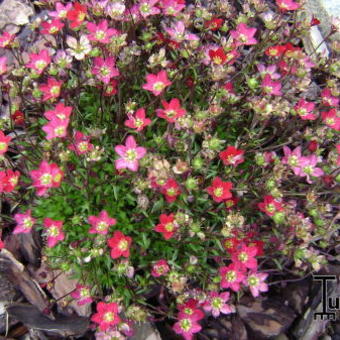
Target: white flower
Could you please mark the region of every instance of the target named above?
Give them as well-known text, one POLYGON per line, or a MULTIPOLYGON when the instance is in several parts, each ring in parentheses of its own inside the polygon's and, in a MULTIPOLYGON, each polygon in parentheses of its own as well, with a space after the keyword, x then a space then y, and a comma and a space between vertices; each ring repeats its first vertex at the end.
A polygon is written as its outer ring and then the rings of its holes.
POLYGON ((74 56, 77 60, 81 60, 85 58, 86 55, 90 52, 92 48, 90 42, 86 36, 82 35, 80 38, 79 43, 75 38, 71 36, 67 36, 66 41, 67 44, 70 48, 66 50, 70 55, 74 56))

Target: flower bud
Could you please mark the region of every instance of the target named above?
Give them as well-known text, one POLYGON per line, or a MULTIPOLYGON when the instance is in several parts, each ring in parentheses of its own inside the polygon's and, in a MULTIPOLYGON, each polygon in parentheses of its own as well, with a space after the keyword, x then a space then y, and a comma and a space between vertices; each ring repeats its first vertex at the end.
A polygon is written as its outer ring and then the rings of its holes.
POLYGON ((247 81, 247 83, 250 89, 254 90, 258 88, 259 84, 258 80, 255 78, 248 78, 247 81))
POLYGON ((188 177, 185 183, 185 187, 190 191, 190 190, 194 190, 198 189, 198 184, 196 179, 192 177, 188 177))
POLYGON ((255 161, 257 165, 262 166, 265 164, 265 159, 263 154, 259 153, 258 152, 255 156, 255 161))
POLYGON ((196 171, 202 169, 203 165, 204 165, 204 161, 201 157, 197 156, 193 159, 193 163, 192 165, 193 167, 196 171))
POLYGON ((282 212, 277 212, 272 216, 274 217, 272 217, 275 222, 275 223, 280 224, 284 223, 285 219, 285 214, 282 212))

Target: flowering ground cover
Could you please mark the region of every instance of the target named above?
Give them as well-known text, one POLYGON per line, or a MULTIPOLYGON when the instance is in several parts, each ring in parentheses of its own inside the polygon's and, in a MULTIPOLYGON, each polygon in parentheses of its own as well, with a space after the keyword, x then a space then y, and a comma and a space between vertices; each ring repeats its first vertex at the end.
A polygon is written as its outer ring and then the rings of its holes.
MULTIPOLYGON (((76 289, 68 293, 69 299, 91 307, 90 326, 98 339, 125 339, 133 334, 134 323, 148 319, 165 319, 175 333, 189 340, 200 334, 205 319, 236 313, 238 303, 243 296, 259 297, 268 293, 271 287, 291 279, 305 278, 320 270, 338 254, 337 205, 337 184, 340 180, 339 107, 339 42, 329 43, 331 52, 328 59, 316 53, 307 54, 301 40, 318 20, 303 16, 303 3, 291 0, 203 1, 166 0, 104 1, 46 1, 42 3, 48 14, 46 19, 31 24, 33 38, 41 43, 27 47, 19 38, 5 31, 0 33, 0 47, 7 52, 0 58, 0 78, 3 101, 9 109, 0 119, 0 192, 2 201, 11 206, 11 214, 0 213, 2 219, 0 248, 6 248, 6 239, 12 235, 40 231, 43 242, 42 256, 49 268, 71 273, 78 281, 76 289)), ((339 21, 334 21, 329 37, 339 31, 339 21)))

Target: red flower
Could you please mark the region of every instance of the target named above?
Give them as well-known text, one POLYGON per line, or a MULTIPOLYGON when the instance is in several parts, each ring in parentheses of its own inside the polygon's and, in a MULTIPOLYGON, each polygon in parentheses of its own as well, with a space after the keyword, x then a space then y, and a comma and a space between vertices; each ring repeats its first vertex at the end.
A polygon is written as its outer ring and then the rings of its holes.
POLYGON ((16 111, 12 114, 12 118, 14 122, 15 125, 23 125, 25 121, 23 112, 16 110, 18 111, 16 111))
POLYGON ((0 192, 4 191, 5 192, 12 192, 15 188, 17 186, 20 175, 20 172, 18 171, 13 171, 12 169, 8 169, 4 172, 5 171, 0 171, 0 178, 2 179, 0 185, 0 192))
POLYGON ((223 49, 221 47, 216 50, 209 50, 209 56, 214 63, 218 65, 222 65, 226 62, 227 58, 225 54, 223 49))
POLYGON ((225 150, 219 153, 220 159, 223 161, 224 165, 231 165, 236 166, 241 163, 244 162, 244 156, 243 158, 244 150, 240 150, 236 148, 233 146, 228 146, 225 150))
POLYGON ((257 270, 257 261, 255 257, 257 254, 257 248, 254 246, 247 246, 243 243, 239 248, 238 246, 236 250, 232 255, 232 261, 236 264, 237 264, 241 267, 248 268, 255 271, 257 270))
POLYGON ((87 10, 87 8, 79 3, 74 3, 73 7, 67 14, 67 19, 71 21, 70 26, 71 28, 75 28, 81 25, 84 20, 86 16, 87 10))
POLYGON ((256 256, 260 256, 264 255, 264 242, 260 240, 253 240, 249 241, 248 239, 247 245, 250 247, 252 246, 256 247, 257 251, 256 256))
POLYGON ((223 246, 227 252, 231 254, 234 253, 237 248, 237 247, 240 242, 236 237, 232 237, 234 238, 226 238, 223 242, 223 246))
POLYGON ((118 258, 122 256, 125 257, 129 257, 130 255, 130 247, 132 240, 132 238, 124 235, 123 233, 119 231, 115 231, 113 235, 113 237, 108 240, 108 244, 111 249, 111 257, 114 259, 118 258))
POLYGON ((205 27, 206 28, 212 30, 210 31, 215 31, 219 29, 223 24, 223 19, 217 18, 212 18, 211 20, 205 21, 204 25, 205 27))
POLYGON ((163 237, 167 240, 171 238, 174 234, 178 228, 178 226, 175 220, 174 214, 173 213, 169 214, 171 215, 161 214, 159 218, 160 223, 159 224, 155 226, 154 230, 163 234, 163 237))
POLYGON ((233 208, 237 203, 239 199, 236 197, 232 197, 229 199, 225 200, 225 203, 224 201, 226 209, 229 210, 233 208))
POLYGON ((311 140, 308 145, 308 147, 309 151, 314 152, 318 149, 318 145, 317 141, 313 140, 311 140))
POLYGON ((258 207, 261 211, 266 213, 269 216, 273 216, 275 213, 283 210, 282 204, 278 201, 272 196, 271 195, 267 195, 264 197, 264 201, 260 203, 258 203, 258 207))
POLYGON ((109 303, 99 302, 97 305, 97 313, 94 314, 91 318, 91 320, 99 325, 100 330, 104 331, 113 326, 119 323, 120 323, 121 320, 118 314, 118 305, 115 303, 109 303))
POLYGON ((178 184, 174 179, 171 178, 167 180, 167 181, 161 188, 161 193, 164 195, 167 202, 170 203, 174 202, 177 198, 177 196, 181 194, 181 192, 180 188, 178 184))
POLYGON ((108 85, 105 87, 104 92, 104 96, 111 96, 117 93, 117 86, 118 82, 116 80, 112 79, 111 79, 108 85))
POLYGON ((311 26, 315 26, 320 24, 320 22, 317 18, 313 16, 310 23, 311 26))
POLYGON ((233 186, 231 182, 223 182, 220 177, 215 177, 213 180, 212 185, 206 189, 209 194, 213 197, 214 201, 218 202, 218 203, 226 200, 232 197, 232 192, 231 194, 230 190, 233 186))
POLYGON ((274 45, 276 46, 271 46, 266 49, 265 54, 270 57, 278 57, 282 56, 285 52, 286 51, 286 47, 283 45, 274 45))

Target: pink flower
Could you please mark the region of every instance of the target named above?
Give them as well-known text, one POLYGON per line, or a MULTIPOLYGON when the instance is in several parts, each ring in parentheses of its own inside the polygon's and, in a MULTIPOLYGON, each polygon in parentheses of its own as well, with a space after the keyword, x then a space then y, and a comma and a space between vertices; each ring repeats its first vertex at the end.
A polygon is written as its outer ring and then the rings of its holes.
POLYGON ((0 250, 5 248, 5 246, 4 242, 0 239, 0 250))
POLYGON ((37 196, 41 196, 45 195, 49 188, 55 187, 59 187, 61 183, 62 179, 64 175, 63 171, 61 171, 57 164, 53 163, 50 164, 46 161, 42 161, 38 169, 30 172, 31 177, 33 181, 33 185, 37 190, 37 196))
POLYGON ((300 99, 298 103, 296 104, 294 108, 295 112, 299 115, 302 120, 314 120, 317 118, 315 114, 311 111, 313 111, 315 107, 315 104, 311 102, 309 102, 303 99, 300 99))
POLYGON ((230 33, 231 37, 235 40, 236 46, 247 45, 253 45, 257 43, 257 41, 254 37, 255 34, 257 30, 256 28, 248 27, 245 23, 241 23, 237 25, 236 30, 232 30, 230 33))
POLYGON ((141 108, 136 111, 134 116, 130 114, 128 115, 129 119, 124 122, 125 126, 129 127, 133 129, 136 129, 137 132, 142 131, 144 128, 145 127, 151 124, 151 120, 148 118, 146 118, 145 109, 143 108, 141 108))
POLYGON ((92 319, 90 320, 100 325, 99 326, 100 330, 104 331, 108 329, 113 326, 117 325, 121 320, 118 314, 118 305, 115 303, 109 303, 99 302, 97 305, 97 313, 96 313, 90 318, 92 319))
POLYGON ((198 41, 199 37, 196 35, 191 33, 187 33, 183 21, 177 21, 170 27, 172 28, 165 28, 165 31, 170 35, 171 39, 178 43, 180 43, 187 40, 188 41, 198 41))
POLYGON ((94 58, 94 66, 92 69, 92 73, 97 76, 98 79, 102 81, 106 84, 109 84, 111 78, 118 76, 120 75, 119 71, 115 66, 115 60, 113 57, 109 57, 105 59, 101 57, 98 57, 94 58))
POLYGON ((312 183, 310 176, 316 177, 320 177, 324 175, 323 169, 316 167, 317 163, 322 162, 322 158, 314 154, 313 154, 306 157, 302 157, 301 162, 300 172, 297 174, 300 176, 306 176, 306 179, 308 183, 312 183))
POLYGON ((36 221, 35 219, 31 217, 31 210, 27 210, 24 214, 20 214, 18 213, 14 215, 14 218, 17 223, 17 224, 13 232, 13 234, 25 233, 29 233, 32 229, 33 226, 36 221))
POLYGON ((282 95, 281 88, 281 83, 279 82, 272 81, 272 80, 269 74, 266 74, 263 80, 262 81, 261 86, 264 93, 270 95, 275 95, 279 96, 282 95))
POLYGON ((62 121, 66 121, 69 120, 72 111, 72 107, 68 106, 65 106, 64 103, 61 102, 57 104, 53 110, 46 111, 44 114, 44 117, 49 120, 52 121, 50 120, 58 119, 62 121))
POLYGON ((158 221, 161 222, 154 227, 154 231, 161 233, 166 240, 170 239, 175 233, 178 228, 178 225, 176 221, 173 213, 169 214, 171 215, 161 214, 158 221))
POLYGON ((76 131, 74 136, 74 140, 73 144, 69 145, 68 148, 73 151, 78 155, 84 154, 92 150, 93 150, 94 146, 90 142, 90 137, 85 135, 81 132, 80 131, 76 131))
POLYGON ((41 74, 48 65, 50 64, 51 60, 50 56, 47 50, 43 49, 45 50, 41 50, 38 54, 31 53, 29 56, 30 60, 30 62, 26 64, 26 67, 34 69, 38 74, 41 74))
POLYGON ((171 85, 173 83, 172 82, 168 80, 167 73, 163 70, 156 74, 148 74, 146 77, 147 83, 145 83, 142 87, 142 88, 151 92, 156 96, 160 95, 166 87, 171 85))
POLYGON ((59 33, 62 28, 64 27, 64 23, 63 23, 58 19, 52 19, 54 20, 49 20, 42 23, 41 24, 42 29, 41 30, 41 34, 55 34, 59 33))
POLYGON ((279 7, 281 11, 286 12, 284 11, 294 10, 298 9, 300 6, 301 5, 297 3, 292 0, 276 0, 276 3, 278 7, 279 7))
POLYGON ((46 139, 49 140, 56 138, 62 138, 66 136, 67 134, 67 128, 69 123, 69 119, 63 120, 57 119, 53 119, 42 127, 42 130, 47 133, 46 139))
POLYGON ((108 244, 111 249, 111 256, 114 260, 122 256, 125 257, 129 257, 130 255, 130 246, 132 242, 132 238, 128 236, 125 236, 122 232, 118 231, 114 231, 113 237, 108 240, 108 244))
POLYGON ((226 302, 229 300, 230 294, 229 292, 225 292, 220 294, 218 292, 212 291, 214 292, 209 292, 207 299, 203 306, 204 311, 212 312, 212 314, 215 318, 219 317, 221 313, 226 314, 234 313, 235 311, 234 307, 227 304, 226 302))
POLYGON ((63 225, 62 221, 53 220, 49 218, 45 218, 44 221, 44 227, 46 228, 47 240, 47 244, 49 248, 51 248, 55 246, 58 242, 64 240, 65 236, 62 230, 63 225))
POLYGON ((174 324, 173 329, 176 333, 182 335, 185 340, 192 340, 194 334, 199 332, 202 328, 197 322, 198 321, 193 320, 188 317, 183 317, 180 319, 174 324))
POLYGON ((162 10, 162 11, 165 15, 176 16, 185 8, 185 2, 180 0, 161 0, 160 3, 162 10))
POLYGON ((231 165, 236 166, 244 162, 244 156, 243 158, 244 152, 244 150, 240 150, 236 148, 233 146, 228 146, 225 150, 219 153, 219 156, 222 161, 223 161, 224 165, 231 165))
POLYGON ((296 147, 292 152, 289 147, 285 146, 283 148, 284 153, 284 157, 282 159, 282 164, 286 164, 290 165, 296 176, 298 174, 300 170, 299 170, 301 162, 302 157, 301 152, 301 146, 296 147))
POLYGON ((116 223, 116 219, 112 218, 110 218, 107 212, 108 211, 102 210, 98 216, 89 216, 88 220, 92 227, 90 228, 89 233, 94 234, 94 233, 106 235, 108 232, 109 227, 115 225, 116 223))
POLYGON ((161 101, 164 108, 165 109, 158 109, 156 110, 157 114, 158 117, 166 119, 168 122, 172 123, 176 122, 177 119, 185 115, 186 114, 186 110, 182 108, 179 99, 175 98, 172 98, 169 103, 164 100, 161 101))
POLYGON ((257 254, 257 247, 255 246, 248 246, 243 243, 242 244, 242 245, 238 247, 232 255, 232 260, 235 264, 240 266, 241 267, 247 268, 256 271, 257 269, 257 261, 255 257, 257 254))
POLYGON ((322 103, 327 106, 330 106, 337 107, 339 103, 339 99, 337 97, 333 96, 331 91, 329 88, 325 88, 321 93, 322 103))
POLYGON ((193 338, 193 334, 197 333, 201 330, 201 326, 197 322, 204 317, 204 313, 201 310, 197 309, 197 300, 191 299, 183 304, 178 306, 179 311, 178 318, 178 322, 175 323, 173 327, 174 331, 178 334, 181 334, 185 340, 190 340, 193 338))
POLYGON ((112 36, 117 36, 119 33, 116 29, 112 28, 108 28, 108 24, 107 20, 102 20, 97 26, 95 23, 89 22, 87 24, 87 28, 90 33, 87 38, 91 41, 97 41, 102 43, 105 44, 109 43, 112 36))
POLYGON ((170 268, 167 261, 163 259, 162 259, 158 261, 153 265, 151 275, 154 277, 159 277, 165 275, 168 271, 169 273, 170 268))
POLYGON ((47 84, 43 84, 39 86, 40 91, 42 91, 44 95, 43 100, 44 101, 46 101, 50 99, 55 99, 59 97, 60 96, 61 88, 61 87, 63 83, 62 81, 57 81, 55 78, 49 77, 47 81, 47 84))
POLYGON ((139 11, 142 17, 145 18, 146 18, 151 15, 155 15, 160 13, 160 9, 159 8, 155 6, 158 2, 158 0, 140 0, 139 3, 139 11))
POLYGON ((247 277, 244 279, 243 284, 249 287, 250 290, 253 297, 258 297, 261 291, 262 292, 267 292, 268 290, 268 285, 264 282, 268 275, 267 273, 263 273, 249 272, 247 277))
POLYGON ((277 66, 273 64, 266 67, 264 64, 256 64, 257 68, 260 73, 261 77, 263 77, 268 74, 269 76, 270 74, 271 79, 276 80, 280 78, 281 76, 280 74, 276 72, 277 68, 277 66))
POLYGON ((117 170, 124 169, 129 169, 134 172, 138 171, 139 164, 139 160, 144 157, 147 151, 144 147, 138 147, 135 140, 133 136, 127 136, 125 147, 124 145, 119 145, 115 147, 116 153, 121 157, 115 161, 115 165, 117 170))
POLYGON ((324 123, 329 127, 337 131, 340 131, 340 117, 337 113, 337 110, 334 108, 326 112, 321 112, 321 116, 324 123))
POLYGON ((15 36, 14 34, 10 34, 9 32, 5 32, 1 35, 0 36, 0 48, 5 48, 10 45, 10 43, 14 40, 15 36))
POLYGON ((220 286, 225 289, 229 288, 236 292, 240 290, 240 284, 244 279, 245 278, 245 274, 243 268, 241 269, 239 265, 233 263, 228 266, 220 267, 219 271, 221 278, 220 286))
POLYGON ((0 156, 6 153, 8 149, 8 146, 12 138, 13 137, 7 136, 5 135, 1 129, 0 131, 0 156))
POLYGON ((6 73, 7 71, 7 57, 5 56, 1 57, 0 58, 0 76, 6 73))
POLYGON ((93 301, 92 296, 91 298, 90 287, 88 286, 83 285, 79 284, 76 284, 76 290, 70 294, 73 299, 79 300, 77 301, 77 305, 81 306, 87 304, 92 303, 93 301))
POLYGON ((167 203, 171 203, 175 201, 176 201, 178 195, 179 196, 181 194, 181 190, 177 182, 173 178, 169 178, 165 184, 161 187, 161 193, 164 195, 167 202, 167 203))
POLYGON ((68 3, 65 5, 64 6, 61 2, 57 2, 55 5, 55 11, 50 11, 48 12, 49 16, 58 18, 63 19, 65 19, 67 16, 68 11, 72 8, 72 3, 68 3))

